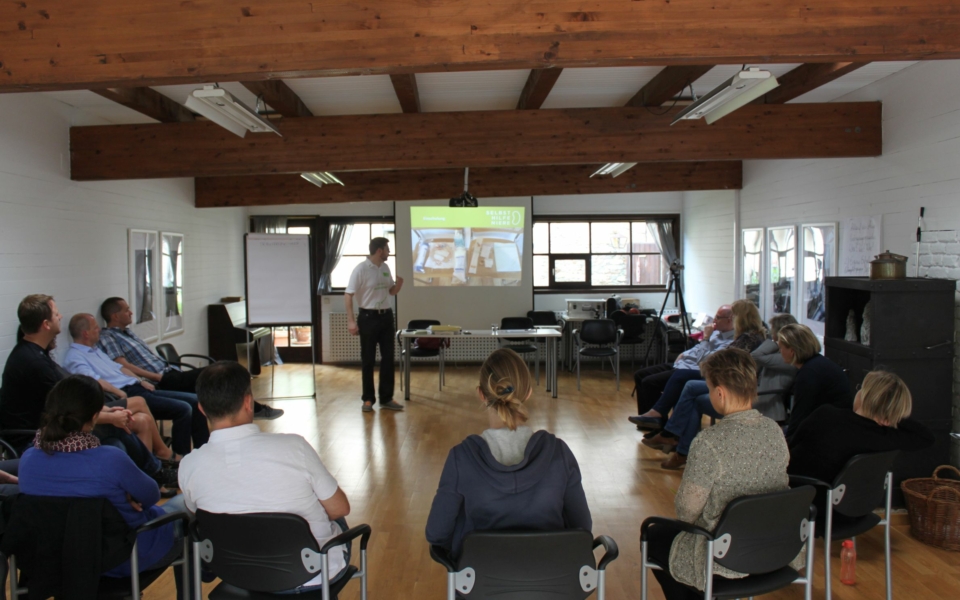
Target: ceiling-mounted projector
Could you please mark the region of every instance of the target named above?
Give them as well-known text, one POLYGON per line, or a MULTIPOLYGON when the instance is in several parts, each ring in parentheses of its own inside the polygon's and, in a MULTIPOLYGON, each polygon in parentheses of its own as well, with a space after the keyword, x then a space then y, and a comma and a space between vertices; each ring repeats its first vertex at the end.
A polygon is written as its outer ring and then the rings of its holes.
POLYGON ((271 132, 281 135, 277 128, 266 119, 262 117, 222 88, 205 85, 203 89, 196 90, 186 99, 185 107, 203 116, 239 136, 244 137, 248 131, 256 133, 265 132, 271 132))

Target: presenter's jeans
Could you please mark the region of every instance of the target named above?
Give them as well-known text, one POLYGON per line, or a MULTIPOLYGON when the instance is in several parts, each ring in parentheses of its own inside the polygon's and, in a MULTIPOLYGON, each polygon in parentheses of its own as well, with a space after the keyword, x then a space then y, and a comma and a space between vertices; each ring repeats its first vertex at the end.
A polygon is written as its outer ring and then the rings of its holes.
POLYGON ((394 390, 394 362, 395 326, 392 311, 377 312, 360 310, 357 322, 361 347, 362 375, 362 401, 367 402, 375 402, 376 398, 374 383, 374 369, 378 345, 381 359, 378 392, 380 404, 386 404, 392 401, 394 390))

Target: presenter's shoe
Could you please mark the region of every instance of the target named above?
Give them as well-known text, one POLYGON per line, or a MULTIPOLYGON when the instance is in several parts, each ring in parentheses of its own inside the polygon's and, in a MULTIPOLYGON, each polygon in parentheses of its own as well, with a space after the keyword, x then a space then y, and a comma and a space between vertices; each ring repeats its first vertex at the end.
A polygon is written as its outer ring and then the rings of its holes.
POLYGON ((400 411, 404 410, 404 406, 401 405, 391 400, 390 402, 379 405, 381 409, 391 410, 396 411, 400 411))
POLYGON ((278 409, 262 404, 258 404, 259 409, 254 411, 254 420, 273 420, 278 418, 284 414, 283 409, 278 409))
POLYGON ((362 412, 367 413, 372 413, 374 409, 373 410, 373 406, 372 402, 364 402, 362 405, 362 412))
POLYGON ((674 452, 668 458, 661 463, 661 468, 667 470, 679 470, 685 467, 687 460, 687 456, 674 452))

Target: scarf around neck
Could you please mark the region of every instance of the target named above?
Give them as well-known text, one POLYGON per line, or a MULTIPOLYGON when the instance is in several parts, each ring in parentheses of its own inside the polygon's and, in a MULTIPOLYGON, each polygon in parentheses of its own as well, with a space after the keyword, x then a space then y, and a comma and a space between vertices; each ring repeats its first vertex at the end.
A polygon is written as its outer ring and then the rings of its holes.
POLYGON ((38 430, 35 436, 33 444, 35 448, 43 450, 47 452, 62 452, 71 453, 99 447, 100 443, 99 439, 91 433, 87 432, 74 432, 70 434, 62 440, 50 443, 49 448, 43 448, 40 439, 40 430, 38 430))

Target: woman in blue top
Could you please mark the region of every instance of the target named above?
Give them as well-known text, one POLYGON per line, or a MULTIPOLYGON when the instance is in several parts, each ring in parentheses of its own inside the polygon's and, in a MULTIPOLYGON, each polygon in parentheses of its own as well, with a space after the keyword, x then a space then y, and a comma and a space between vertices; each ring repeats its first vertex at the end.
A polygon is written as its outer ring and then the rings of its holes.
POLYGON ((492 352, 481 368, 478 396, 489 418, 489 428, 480 435, 472 435, 451 450, 446 461, 427 522, 426 537, 429 543, 441 546, 457 558, 461 551, 463 539, 472 530, 526 529, 535 530, 592 529, 592 523, 583 488, 578 463, 567 445, 552 434, 542 430, 534 432, 525 424, 527 417, 523 403, 533 394, 531 376, 522 358, 512 350, 505 348, 492 352))
MULTIPOLYGON (((106 498, 115 506, 132 529, 166 513, 183 511, 182 494, 161 507, 156 505, 161 496, 157 483, 138 468, 124 452, 113 446, 101 446, 99 441, 91 432, 105 400, 100 385, 91 377, 74 375, 61 380, 48 394, 41 423, 32 447, 26 451, 20 461, 19 482, 22 493, 40 496, 106 498)), ((138 558, 141 572, 169 562, 178 556, 182 548, 182 535, 172 524, 138 535, 138 558)), ((129 561, 103 574, 114 577, 130 576, 129 561)), ((179 599, 181 595, 180 569, 175 569, 179 599)))

